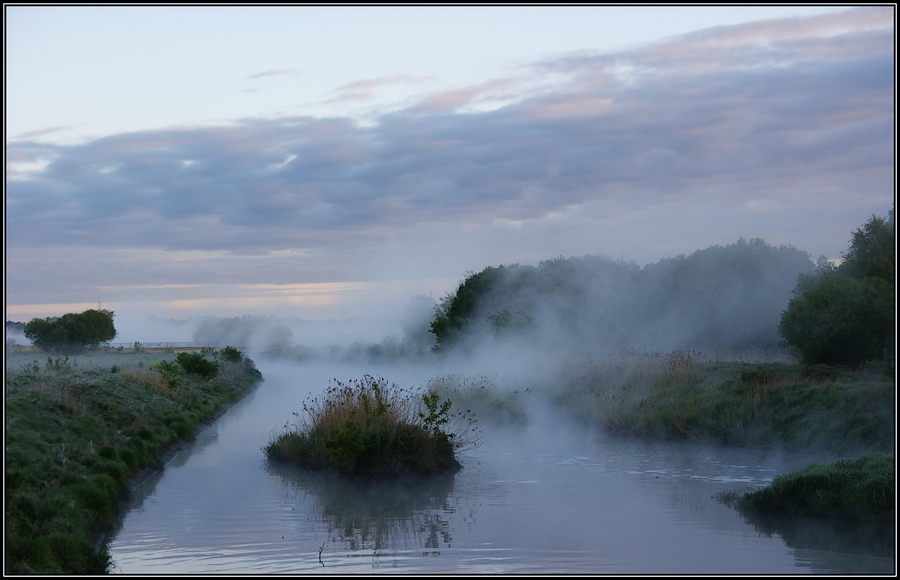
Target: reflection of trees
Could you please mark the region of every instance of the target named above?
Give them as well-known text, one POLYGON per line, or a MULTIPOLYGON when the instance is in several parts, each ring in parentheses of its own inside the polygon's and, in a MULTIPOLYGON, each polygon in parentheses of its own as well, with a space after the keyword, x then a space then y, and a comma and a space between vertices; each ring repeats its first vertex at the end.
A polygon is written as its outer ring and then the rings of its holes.
POLYGON ((743 519, 761 533, 769 537, 774 534, 782 538, 788 547, 804 551, 803 555, 811 560, 812 567, 842 573, 877 573, 892 572, 894 563, 895 539, 894 522, 858 522, 817 518, 804 518, 762 515, 748 512, 741 514, 743 519), (879 563, 868 557, 885 558, 886 570, 877 569, 867 570, 870 566, 877 567, 879 563))
POLYGON ((327 473, 303 471, 291 466, 268 461, 267 470, 281 477, 287 487, 303 491, 305 498, 309 498, 309 513, 324 524, 332 537, 343 542, 349 550, 394 551, 404 549, 424 549, 426 553, 439 551, 444 546, 449 547, 452 540, 451 513, 459 511, 460 498, 451 496, 454 487, 455 473, 427 476, 410 476, 398 479, 347 479, 327 473))

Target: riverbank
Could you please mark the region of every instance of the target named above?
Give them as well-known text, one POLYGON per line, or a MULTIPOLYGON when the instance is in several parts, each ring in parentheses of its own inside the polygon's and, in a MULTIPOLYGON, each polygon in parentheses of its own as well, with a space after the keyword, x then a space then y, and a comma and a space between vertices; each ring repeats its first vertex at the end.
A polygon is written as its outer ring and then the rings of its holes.
POLYGON ((551 395, 553 402, 579 418, 612 433, 648 439, 693 440, 742 447, 773 448, 829 452, 846 456, 873 452, 894 453, 896 377, 880 368, 848 369, 821 365, 809 366, 801 364, 706 360, 698 353, 676 351, 672 352, 624 352, 570 365, 563 374, 564 378, 551 395))
POLYGON ((161 468, 166 456, 195 435, 196 431, 250 391, 262 378, 249 358, 232 361, 207 349, 205 355, 216 362, 220 371, 212 379, 186 373, 167 353, 99 353, 75 357, 54 357, 44 354, 6 352, 6 469, 5 574, 88 574, 108 572, 112 561, 104 546, 96 547, 94 539, 112 525, 122 498, 127 496, 136 478, 161 468))

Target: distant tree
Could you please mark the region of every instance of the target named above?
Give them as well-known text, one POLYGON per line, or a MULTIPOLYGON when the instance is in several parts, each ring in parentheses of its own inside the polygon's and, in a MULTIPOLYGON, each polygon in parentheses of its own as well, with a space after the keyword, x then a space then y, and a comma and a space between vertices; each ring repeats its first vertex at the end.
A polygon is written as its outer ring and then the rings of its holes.
POLYGON ((895 238, 892 212, 886 219, 874 215, 862 226, 853 232, 849 250, 841 256, 845 259, 838 269, 841 275, 857 279, 876 277, 893 284, 894 282, 895 248, 895 238))
POLYGON ((436 340, 433 350, 437 352, 456 341, 463 330, 476 316, 483 300, 503 275, 505 270, 504 266, 498 267, 489 267, 478 273, 469 275, 460 285, 455 294, 448 294, 435 309, 435 317, 431 324, 431 331, 435 336, 436 340))
POLYGON ((778 332, 786 345, 794 349, 806 364, 837 364, 857 367, 869 360, 883 360, 893 353, 895 325, 894 276, 895 253, 893 220, 891 215, 886 219, 873 216, 868 222, 853 232, 848 252, 842 254, 844 261, 838 268, 820 263, 816 274, 800 277, 794 290, 795 298, 790 301, 779 323, 778 332))
POLYGON ((36 346, 46 351, 53 352, 70 352, 75 353, 94 349, 112 340, 117 334, 113 321, 114 317, 114 312, 107 310, 99 310, 91 309, 79 314, 69 313, 57 318, 33 319, 25 325, 24 335, 36 346))
POLYGON ((460 343, 463 336, 495 336, 499 341, 527 337, 529 341, 549 342, 555 347, 619 349, 626 348, 649 348, 730 349, 775 347, 779 340, 776 329, 782 312, 789 302, 798 275, 811 272, 815 266, 807 253, 790 246, 772 246, 756 238, 722 246, 716 246, 643 266, 605 256, 559 257, 541 262, 537 267, 522 265, 490 267, 476 274, 470 274, 459 286, 455 294, 448 294, 436 308, 431 330, 436 338, 435 352, 460 343))

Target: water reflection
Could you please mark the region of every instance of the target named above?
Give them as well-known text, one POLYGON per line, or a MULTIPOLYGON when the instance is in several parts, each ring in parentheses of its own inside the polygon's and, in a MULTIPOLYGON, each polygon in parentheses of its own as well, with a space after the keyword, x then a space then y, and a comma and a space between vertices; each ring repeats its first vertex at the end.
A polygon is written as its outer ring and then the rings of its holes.
POLYGON ((283 499, 296 504, 295 512, 309 524, 322 523, 332 544, 341 544, 341 549, 334 546, 328 551, 339 550, 356 551, 365 550, 380 553, 392 553, 415 551, 423 556, 440 554, 441 549, 451 547, 453 530, 451 522, 455 514, 465 509, 474 514, 474 507, 461 505, 465 501, 457 494, 453 494, 455 483, 455 473, 426 476, 411 476, 395 479, 347 479, 327 473, 306 471, 289 465, 267 462, 266 471, 281 478, 283 499))
POLYGON ((741 518, 767 537, 778 536, 817 572, 831 573, 838 570, 847 573, 893 573, 896 544, 894 522, 861 523, 810 517, 805 518, 774 516, 746 513, 741 518))

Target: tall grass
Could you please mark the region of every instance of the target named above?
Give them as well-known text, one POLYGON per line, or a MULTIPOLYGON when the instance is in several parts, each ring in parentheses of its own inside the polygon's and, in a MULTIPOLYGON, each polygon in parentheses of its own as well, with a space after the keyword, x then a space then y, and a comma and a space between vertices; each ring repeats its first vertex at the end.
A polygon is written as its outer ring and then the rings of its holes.
POLYGON ((346 475, 387 475, 407 472, 426 473, 459 468, 455 451, 477 443, 475 439, 475 418, 468 412, 450 413, 451 400, 440 401, 438 393, 408 390, 366 374, 362 379, 344 383, 334 380, 322 396, 309 399, 304 403, 302 412, 293 413, 294 422, 285 424, 282 433, 274 433, 264 451, 270 460, 289 461, 311 469, 331 468, 346 475))
POLYGON ((895 382, 879 372, 854 372, 833 367, 786 364, 782 362, 750 363, 739 360, 711 360, 701 353, 692 351, 656 352, 625 351, 590 360, 572 360, 563 368, 561 384, 553 395, 553 401, 586 421, 598 423, 609 431, 656 438, 681 439, 699 439, 737 445, 819 449, 839 452, 856 451, 886 451, 893 450, 895 382))
POLYGON ((719 500, 734 506, 743 514, 761 514, 790 516, 836 517, 855 520, 890 520, 894 518, 895 508, 895 462, 893 457, 883 454, 868 454, 853 460, 843 460, 828 464, 812 463, 798 471, 779 476, 768 486, 742 495, 732 492, 718 495, 719 500))

